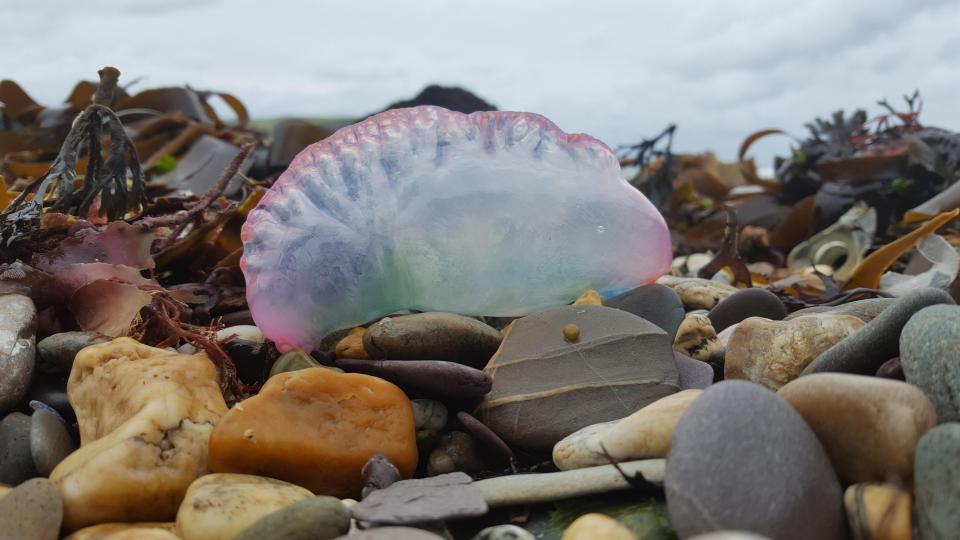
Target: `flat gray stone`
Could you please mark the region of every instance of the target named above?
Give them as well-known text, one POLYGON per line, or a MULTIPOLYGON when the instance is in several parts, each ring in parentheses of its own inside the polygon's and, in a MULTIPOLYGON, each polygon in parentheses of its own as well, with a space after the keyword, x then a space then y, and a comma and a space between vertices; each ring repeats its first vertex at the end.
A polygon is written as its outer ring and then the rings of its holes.
POLYGON ((906 381, 922 389, 935 405, 939 422, 953 422, 960 421, 960 306, 950 305, 937 305, 924 308, 916 313, 904 327, 900 339, 900 362, 906 381))
POLYGON ((59 536, 63 515, 63 504, 58 490, 54 484, 45 478, 37 478, 25 482, 0 498, 0 535, 3 539, 30 540, 56 540, 59 536))
POLYGON ((0 482, 15 486, 37 475, 31 454, 30 443, 31 418, 19 412, 15 412, 6 416, 0 423, 0 482))
POLYGON ((873 298, 850 302, 836 306, 814 306, 795 311, 787 316, 784 320, 790 320, 797 317, 814 314, 825 313, 844 315, 852 315, 868 323, 879 315, 887 308, 896 303, 897 298, 873 298))
POLYGON ((956 304, 950 295, 941 289, 924 288, 916 290, 896 299, 895 303, 885 309, 875 318, 858 331, 839 342, 821 354, 804 369, 801 375, 822 372, 843 372, 873 375, 884 362, 899 355, 900 334, 909 319, 918 311, 928 306, 939 304, 956 304))
POLYGON ((654 283, 636 288, 609 299, 603 301, 603 306, 622 310, 640 317, 667 331, 671 344, 675 338, 679 327, 685 316, 684 306, 678 294, 671 288, 654 283))
POLYGON ((625 417, 656 400, 679 391, 679 376, 670 341, 665 331, 645 319, 618 309, 588 305, 572 305, 533 314, 517 320, 509 327, 500 348, 484 370, 494 382, 479 408, 477 417, 509 445, 547 454, 562 438, 586 426, 625 417), (570 341, 564 331, 565 327, 576 327, 577 338, 570 341))
MULTIPOLYGON (((496 477, 477 481, 472 485, 480 490, 489 507, 498 507, 541 503, 631 489, 633 489, 613 465, 598 466, 551 473, 520 474, 496 477)), ((631 476, 640 473, 647 482, 656 485, 662 485, 664 477, 665 463, 664 459, 648 459, 619 463, 620 468, 626 475, 631 476)))
POLYGON ((0 414, 12 410, 27 394, 34 371, 36 347, 35 339, 36 323, 36 310, 31 298, 17 294, 0 295, 0 414))
POLYGON ((804 539, 845 540, 847 531, 840 486, 826 453, 814 433, 786 401, 759 385, 743 381, 723 381, 708 388, 684 413, 674 430, 666 464, 665 489, 669 519, 679 537, 684 538, 721 529, 750 531, 780 540, 799 540, 804 539))
POLYGON ((403 525, 455 518, 482 516, 487 512, 488 507, 480 491, 472 485, 471 477, 461 472, 456 472, 422 479, 403 480, 394 483, 386 488, 373 491, 364 499, 350 509, 355 519, 371 523, 389 525, 403 525))
POLYGON ((59 463, 68 455, 78 448, 70 436, 63 421, 50 411, 41 409, 34 412, 31 418, 30 437, 30 449, 34 465, 38 473, 43 476, 48 476, 59 463))
POLYGON ((960 527, 960 447, 960 423, 951 422, 937 427, 927 433, 918 443, 915 460, 915 484, 916 510, 920 535, 925 540, 956 540, 960 527))
POLYGON ((691 389, 704 389, 713 384, 714 376, 714 371, 712 367, 709 363, 694 359, 675 351, 674 354, 677 368, 679 375, 679 385, 682 390, 691 389))

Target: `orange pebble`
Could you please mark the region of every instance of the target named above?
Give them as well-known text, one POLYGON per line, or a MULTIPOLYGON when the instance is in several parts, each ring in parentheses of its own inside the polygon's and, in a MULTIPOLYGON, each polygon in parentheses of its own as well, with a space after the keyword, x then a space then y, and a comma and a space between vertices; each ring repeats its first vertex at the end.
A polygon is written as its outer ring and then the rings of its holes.
POLYGON ((342 498, 358 498, 362 487, 361 468, 374 453, 384 453, 407 479, 414 473, 417 462, 416 436, 412 404, 401 389, 379 378, 360 374, 344 374, 321 368, 311 368, 275 375, 269 379, 259 394, 248 399, 229 411, 216 426, 210 438, 209 466, 212 471, 262 475, 301 485, 319 495, 330 495, 342 498))

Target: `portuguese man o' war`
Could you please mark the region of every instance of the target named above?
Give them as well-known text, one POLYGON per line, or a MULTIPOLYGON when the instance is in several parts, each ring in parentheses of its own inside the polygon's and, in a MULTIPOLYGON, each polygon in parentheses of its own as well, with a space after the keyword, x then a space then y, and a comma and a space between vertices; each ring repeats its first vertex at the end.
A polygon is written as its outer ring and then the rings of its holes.
POLYGON ((609 295, 653 281, 669 268, 672 256, 669 233, 663 218, 645 197, 622 178, 617 158, 605 144, 585 134, 567 134, 541 115, 513 112, 480 112, 467 115, 437 107, 423 106, 383 112, 339 131, 302 151, 249 215, 242 232, 247 300, 257 326, 283 351, 295 348, 310 350, 330 331, 361 324, 399 310, 444 311, 469 315, 516 316, 568 303, 587 288, 609 295))

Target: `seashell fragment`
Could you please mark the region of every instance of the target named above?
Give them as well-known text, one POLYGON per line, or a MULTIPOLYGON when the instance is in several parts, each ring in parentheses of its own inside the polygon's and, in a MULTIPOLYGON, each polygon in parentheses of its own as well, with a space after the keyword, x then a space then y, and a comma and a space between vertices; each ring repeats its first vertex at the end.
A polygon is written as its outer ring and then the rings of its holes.
POLYGON ((435 106, 386 111, 344 129, 302 151, 251 213, 243 228, 244 255, 241 264, 246 278, 248 303, 257 326, 284 351, 294 348, 309 350, 332 330, 361 324, 401 309, 454 312, 469 315, 516 316, 564 304, 584 289, 595 289, 608 296, 654 280, 668 269, 672 258, 669 235, 664 220, 651 203, 622 178, 616 156, 601 142, 584 134, 566 134, 546 118, 532 113, 486 112, 464 115, 435 106))

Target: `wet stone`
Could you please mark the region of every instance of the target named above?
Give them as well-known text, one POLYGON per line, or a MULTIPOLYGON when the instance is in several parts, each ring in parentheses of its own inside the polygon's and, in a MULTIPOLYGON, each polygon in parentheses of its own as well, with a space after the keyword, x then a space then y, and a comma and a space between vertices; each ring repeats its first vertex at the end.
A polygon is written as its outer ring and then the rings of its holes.
POLYGON ((30 417, 19 412, 14 412, 6 416, 0 423, 0 483, 15 486, 37 475, 31 454, 30 443, 31 421, 30 417))
POLYGON ((43 476, 48 476, 63 459, 77 448, 76 444, 71 437, 64 422, 53 413, 42 409, 34 412, 31 418, 30 439, 30 446, 32 458, 37 472, 43 476))

